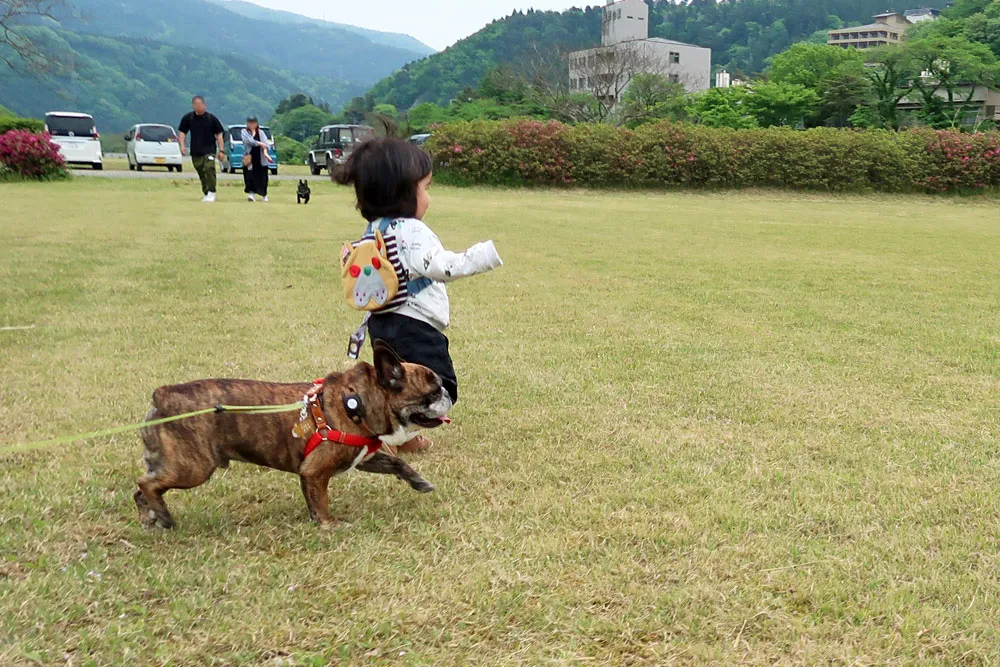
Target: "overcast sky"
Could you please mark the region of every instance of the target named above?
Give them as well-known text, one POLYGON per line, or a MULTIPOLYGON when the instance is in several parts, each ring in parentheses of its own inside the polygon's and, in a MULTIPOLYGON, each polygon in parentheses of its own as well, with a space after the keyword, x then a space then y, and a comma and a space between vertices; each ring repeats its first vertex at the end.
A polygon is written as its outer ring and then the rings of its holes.
POLYGON ((572 6, 604 4, 604 0, 530 0, 361 0, 249 0, 259 5, 314 17, 383 31, 409 34, 435 49, 442 49, 477 31, 494 19, 503 17, 518 9, 564 10, 572 6))

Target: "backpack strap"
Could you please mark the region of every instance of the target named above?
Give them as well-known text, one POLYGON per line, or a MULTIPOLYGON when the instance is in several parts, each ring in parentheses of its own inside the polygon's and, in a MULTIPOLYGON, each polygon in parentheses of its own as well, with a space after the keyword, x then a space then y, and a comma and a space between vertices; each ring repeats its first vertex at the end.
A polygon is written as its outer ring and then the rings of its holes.
POLYGON ((411 296, 415 296, 433 284, 432 280, 426 277, 423 277, 408 281, 408 294, 411 296))
MULTIPOLYGON (((425 277, 421 277, 407 281, 407 292, 409 296, 415 296, 433 284, 433 280, 425 277)), ((376 224, 379 231, 385 236, 395 220, 387 217, 369 223, 366 229, 365 236, 369 236, 374 235, 376 224)))

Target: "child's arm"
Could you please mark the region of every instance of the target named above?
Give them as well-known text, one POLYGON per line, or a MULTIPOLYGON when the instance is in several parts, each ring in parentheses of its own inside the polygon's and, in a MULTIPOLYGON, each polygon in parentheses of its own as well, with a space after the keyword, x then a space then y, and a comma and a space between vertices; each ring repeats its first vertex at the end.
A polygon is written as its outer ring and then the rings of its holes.
POLYGON ((503 263, 492 240, 476 244, 463 253, 457 253, 446 250, 437 236, 422 222, 410 221, 406 224, 411 227, 406 235, 406 247, 401 250, 406 253, 407 262, 412 272, 435 281, 448 282, 486 272, 503 265, 503 263))

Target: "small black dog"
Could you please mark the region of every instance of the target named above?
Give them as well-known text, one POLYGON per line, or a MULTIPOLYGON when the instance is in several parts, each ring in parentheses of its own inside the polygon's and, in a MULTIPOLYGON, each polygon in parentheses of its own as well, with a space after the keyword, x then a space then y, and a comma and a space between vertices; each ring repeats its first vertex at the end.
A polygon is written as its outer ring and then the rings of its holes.
POLYGON ((309 204, 311 197, 311 190, 307 180, 300 180, 298 184, 297 195, 297 204, 309 204))

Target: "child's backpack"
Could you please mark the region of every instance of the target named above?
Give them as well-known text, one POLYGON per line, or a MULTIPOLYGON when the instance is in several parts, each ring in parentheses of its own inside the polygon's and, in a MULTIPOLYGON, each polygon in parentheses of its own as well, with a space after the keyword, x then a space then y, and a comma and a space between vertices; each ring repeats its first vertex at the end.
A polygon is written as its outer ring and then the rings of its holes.
POLYGON ((345 244, 342 254, 342 276, 346 300, 349 305, 355 309, 372 312, 383 309, 396 298, 399 291, 399 278, 393 265, 388 258, 384 239, 380 231, 376 230, 373 239, 363 239, 356 244, 345 244))
POLYGON ((360 241, 345 244, 342 253, 342 276, 345 298, 349 306, 357 310, 372 312, 389 312, 399 309, 409 297, 417 294, 432 283, 428 278, 409 279, 398 258, 396 231, 398 225, 405 222, 385 218, 369 224, 365 234, 360 241))

